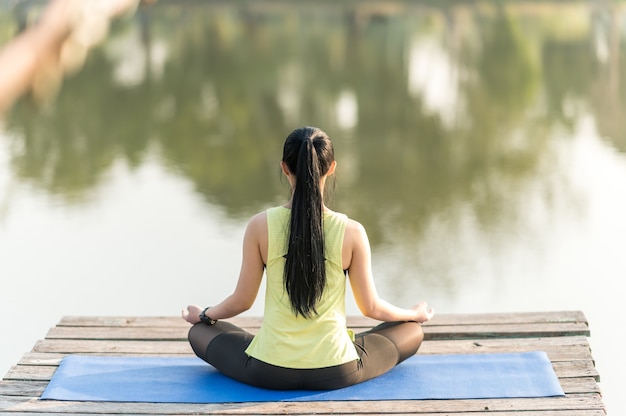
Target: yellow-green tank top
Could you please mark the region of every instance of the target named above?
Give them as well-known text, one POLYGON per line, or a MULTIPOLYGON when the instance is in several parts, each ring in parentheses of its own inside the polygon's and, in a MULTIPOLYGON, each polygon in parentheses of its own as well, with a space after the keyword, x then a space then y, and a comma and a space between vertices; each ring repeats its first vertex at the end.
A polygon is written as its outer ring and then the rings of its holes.
POLYGON ((339 365, 359 358, 353 343, 353 333, 347 329, 345 310, 346 277, 342 268, 342 247, 347 218, 343 213, 324 212, 324 224, 326 283, 324 291, 316 307, 318 314, 308 319, 295 315, 284 287, 283 275, 289 230, 290 209, 281 207, 267 209, 268 237, 268 256, 266 268, 266 291, 263 322, 259 331, 245 352, 254 358, 273 365, 290 368, 318 368, 339 365))

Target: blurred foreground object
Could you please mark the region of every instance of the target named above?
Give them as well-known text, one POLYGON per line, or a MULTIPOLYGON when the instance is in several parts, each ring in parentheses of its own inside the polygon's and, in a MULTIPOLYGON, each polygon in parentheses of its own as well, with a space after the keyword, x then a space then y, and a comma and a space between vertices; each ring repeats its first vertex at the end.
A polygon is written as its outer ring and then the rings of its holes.
POLYGON ((40 102, 51 99, 59 89, 64 75, 79 70, 84 63, 88 51, 106 37, 111 20, 124 14, 133 14, 140 3, 152 3, 156 0, 50 0, 37 23, 16 36, 0 50, 0 116, 23 94, 30 91, 35 99, 40 102))

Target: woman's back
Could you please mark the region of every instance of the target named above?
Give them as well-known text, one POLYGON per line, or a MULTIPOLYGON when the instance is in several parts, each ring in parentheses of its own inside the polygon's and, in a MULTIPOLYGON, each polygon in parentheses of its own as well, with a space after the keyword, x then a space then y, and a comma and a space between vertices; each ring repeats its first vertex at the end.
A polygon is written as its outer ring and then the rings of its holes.
POLYGON ((283 275, 291 210, 284 207, 277 207, 267 210, 267 226, 268 231, 265 308, 263 323, 259 332, 246 352, 256 358, 277 366, 295 368, 315 368, 338 365, 358 358, 353 343, 352 334, 346 328, 345 305, 346 278, 342 265, 342 250, 345 230, 348 220, 345 215, 328 211, 324 212, 324 227, 326 279, 324 292, 316 305, 316 312, 308 318, 294 314, 290 300, 285 290, 283 275))

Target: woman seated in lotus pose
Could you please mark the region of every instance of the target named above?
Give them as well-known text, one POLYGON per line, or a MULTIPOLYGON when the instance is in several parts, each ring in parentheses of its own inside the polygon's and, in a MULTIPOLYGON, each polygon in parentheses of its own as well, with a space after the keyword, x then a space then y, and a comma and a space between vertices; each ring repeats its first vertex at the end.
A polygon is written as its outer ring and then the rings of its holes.
POLYGON ((293 196, 285 205, 271 208, 254 216, 248 223, 243 242, 243 259, 238 282, 233 293, 215 306, 208 308, 190 305, 182 311, 182 318, 193 325, 189 332, 189 341, 196 355, 229 377, 248 384, 269 389, 298 389, 325 390, 345 387, 379 376, 416 353, 423 340, 422 324, 432 318, 434 311, 423 301, 408 309, 399 308, 381 299, 377 293, 373 279, 369 241, 362 225, 343 214, 331 211, 324 205, 323 190, 327 178, 334 173, 336 165, 332 143, 326 133, 314 127, 303 127, 292 132, 285 140, 281 167, 291 186, 293 196), (263 321, 258 333, 254 335, 222 319, 231 318, 249 309, 254 303, 265 271, 267 279, 263 321), (357 306, 365 316, 384 322, 370 330, 354 335, 346 326, 345 304, 346 274, 349 279, 357 306))

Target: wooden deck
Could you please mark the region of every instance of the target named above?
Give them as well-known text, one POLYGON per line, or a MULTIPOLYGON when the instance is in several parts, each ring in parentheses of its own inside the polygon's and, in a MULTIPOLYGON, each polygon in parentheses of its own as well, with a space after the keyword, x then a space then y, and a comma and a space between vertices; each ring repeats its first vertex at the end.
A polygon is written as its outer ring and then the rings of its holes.
MULTIPOLYGON (((65 317, 14 366, 0 383, 0 415, 65 414, 227 414, 250 415, 279 414, 345 414, 349 415, 394 414, 418 414, 424 416, 446 415, 549 416, 597 416, 606 414, 598 384, 599 378, 588 343, 589 329, 586 318, 581 311, 561 312, 454 315, 439 315, 425 326, 426 340, 420 350, 420 354, 515 352, 543 350, 548 354, 567 397, 528 399, 496 399, 340 402, 192 404, 171 404, 43 401, 38 399, 64 355, 71 354, 121 355, 160 355, 175 356, 192 354, 186 340, 187 324, 177 317, 65 317)), ((242 317, 231 321, 255 332, 260 323, 260 318, 242 317)), ((370 327, 377 322, 365 318, 351 317, 348 324, 357 331, 370 327)))

